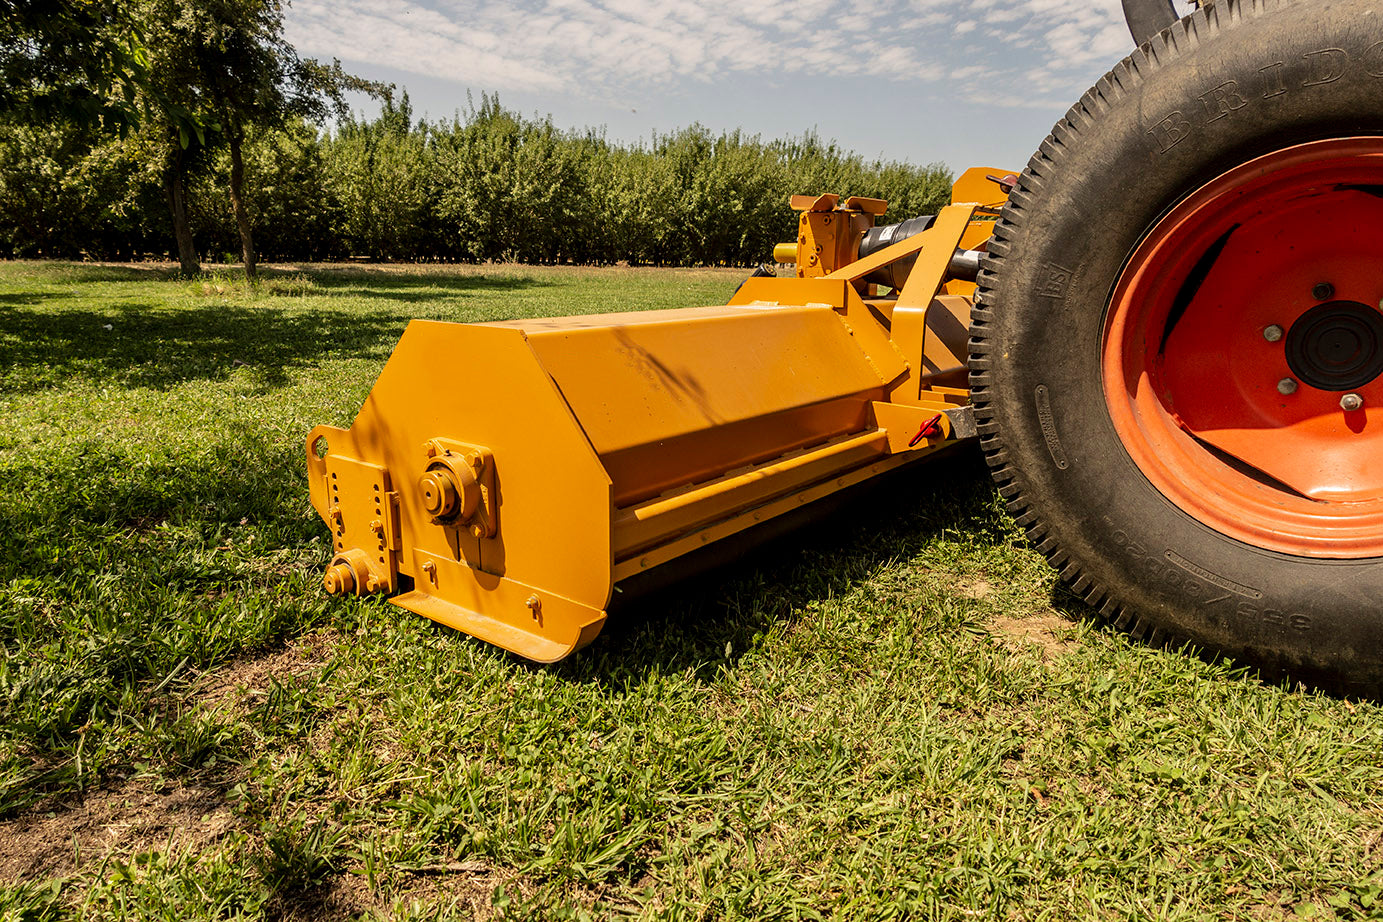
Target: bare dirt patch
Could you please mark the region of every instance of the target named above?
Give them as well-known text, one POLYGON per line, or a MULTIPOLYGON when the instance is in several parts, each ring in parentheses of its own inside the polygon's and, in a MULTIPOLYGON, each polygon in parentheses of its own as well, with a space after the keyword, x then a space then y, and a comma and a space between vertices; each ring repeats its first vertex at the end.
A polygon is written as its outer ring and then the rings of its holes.
POLYGON ((493 867, 479 860, 447 863, 407 873, 392 883, 372 892, 365 877, 356 873, 340 874, 318 887, 285 902, 279 916, 286 922, 333 922, 363 916, 385 919, 407 914, 411 904, 445 910, 447 916, 480 920, 498 919, 503 915, 492 905, 495 888, 502 884, 516 897, 530 896, 535 888, 512 871, 493 867))
POLYGON ((976 600, 985 599, 992 595, 995 591, 993 586, 985 580, 980 578, 962 579, 955 584, 953 592, 963 597, 976 600))
POLYGON ((213 710, 237 708, 249 699, 264 695, 274 680, 282 683, 317 671, 329 661, 340 638, 335 629, 327 629, 295 639, 283 650, 263 656, 235 661, 217 671, 205 674, 203 690, 197 697, 204 707, 213 710))
POLYGON ((67 873, 111 855, 124 858, 147 851, 169 848, 205 848, 225 836, 237 824, 225 796, 225 785, 193 783, 161 786, 156 780, 142 776, 96 790, 75 801, 48 812, 31 812, 0 822, 0 879, 16 881, 40 880, 67 873))
POLYGON ((1014 650, 1037 648, 1045 659, 1060 655, 1072 645, 1068 637, 1073 623, 1050 611, 1034 613, 1020 617, 996 616, 988 623, 992 634, 1003 644, 1014 650))

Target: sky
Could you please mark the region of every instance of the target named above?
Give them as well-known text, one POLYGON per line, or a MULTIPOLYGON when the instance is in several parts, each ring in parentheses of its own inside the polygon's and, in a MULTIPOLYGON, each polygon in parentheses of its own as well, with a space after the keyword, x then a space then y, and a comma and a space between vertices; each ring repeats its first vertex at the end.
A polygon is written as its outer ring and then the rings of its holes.
MULTIPOLYGON (((633 143, 698 122, 714 131, 738 129, 767 138, 798 136, 810 131, 869 158, 945 164, 958 172, 972 165, 1019 170, 1062 113, 1111 66, 1133 49, 1119 0, 874 0, 866 2, 722 0, 292 0, 285 19, 285 34, 303 56, 341 60, 349 72, 407 89, 416 116, 447 120, 484 94, 497 94, 503 105, 528 115, 549 116, 562 128, 602 127, 611 140, 633 143)), ((362 96, 360 110, 372 115, 379 107, 362 96)))

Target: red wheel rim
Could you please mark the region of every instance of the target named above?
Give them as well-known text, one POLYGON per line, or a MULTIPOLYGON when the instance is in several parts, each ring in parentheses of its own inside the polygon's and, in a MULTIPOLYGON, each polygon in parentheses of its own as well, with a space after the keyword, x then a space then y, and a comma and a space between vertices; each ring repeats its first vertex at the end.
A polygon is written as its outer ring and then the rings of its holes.
POLYGON ((1134 252, 1115 288, 1105 320, 1102 356, 1104 394, 1115 429, 1136 466, 1165 497, 1201 523, 1223 534, 1261 548, 1299 556, 1346 559, 1383 556, 1383 338, 1383 137, 1333 139, 1286 148, 1236 167, 1199 189, 1164 217, 1134 252))

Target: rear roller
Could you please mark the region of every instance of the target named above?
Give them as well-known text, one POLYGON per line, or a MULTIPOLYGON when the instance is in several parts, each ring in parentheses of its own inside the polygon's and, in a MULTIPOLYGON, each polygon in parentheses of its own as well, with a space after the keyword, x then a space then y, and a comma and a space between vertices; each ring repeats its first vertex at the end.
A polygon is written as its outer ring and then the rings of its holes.
POLYGON ((1377 691, 1383 673, 1383 99, 1383 20, 1369 2, 1213 4, 1153 39, 1112 71, 1058 124, 1020 179, 989 247, 972 328, 972 397, 987 458, 1019 521, 1075 590, 1114 622, 1140 636, 1186 641, 1288 674, 1377 691))

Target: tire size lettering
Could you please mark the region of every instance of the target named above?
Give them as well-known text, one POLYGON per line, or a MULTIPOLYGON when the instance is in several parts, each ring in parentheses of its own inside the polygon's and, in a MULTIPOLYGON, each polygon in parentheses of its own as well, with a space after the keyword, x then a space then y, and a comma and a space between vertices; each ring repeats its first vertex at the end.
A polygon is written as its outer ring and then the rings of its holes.
POLYGON ((1208 604, 1228 599, 1230 595, 1219 587, 1209 586, 1190 574, 1171 566, 1157 552, 1152 552, 1115 525, 1107 516, 1102 519, 1110 529, 1110 537, 1116 548, 1129 558, 1131 566, 1139 570, 1144 574, 1149 585, 1161 585, 1172 591, 1180 593, 1202 604, 1208 604))
POLYGON ((1150 583, 1162 585, 1173 591, 1179 592, 1203 605, 1230 601, 1235 594, 1261 599, 1261 592, 1222 577, 1192 563, 1171 549, 1167 549, 1161 554, 1149 550, 1115 525, 1106 515, 1102 520, 1110 529, 1111 540, 1135 565, 1146 574, 1150 583))
POLYGON ((1236 613, 1243 618, 1262 621, 1266 625, 1283 630, 1290 630, 1300 633, 1305 633, 1311 630, 1312 620, 1310 615, 1291 613, 1276 609, 1258 607, 1246 602, 1240 602, 1236 608, 1236 613))
MULTIPOLYGON (((1165 555, 1156 555, 1120 529, 1107 516, 1102 519, 1110 529, 1110 536, 1117 549, 1129 558, 1133 566, 1141 570, 1148 578, 1150 584, 1160 584, 1179 592, 1204 605, 1230 600, 1232 595, 1225 587, 1204 581, 1192 574, 1167 564, 1161 557, 1176 553, 1168 549, 1165 555)), ((1235 613, 1242 618, 1260 621, 1270 627, 1302 633, 1310 632, 1313 620, 1309 615, 1258 606, 1249 601, 1239 601, 1234 608, 1235 613)))

